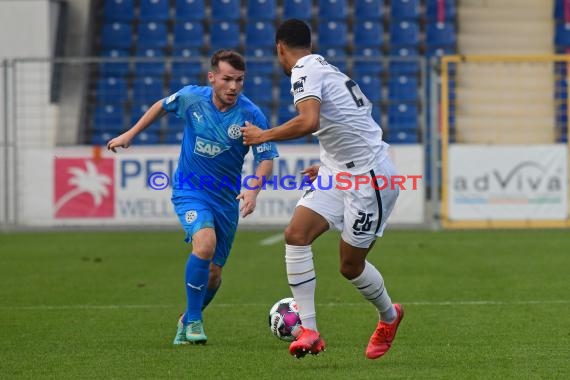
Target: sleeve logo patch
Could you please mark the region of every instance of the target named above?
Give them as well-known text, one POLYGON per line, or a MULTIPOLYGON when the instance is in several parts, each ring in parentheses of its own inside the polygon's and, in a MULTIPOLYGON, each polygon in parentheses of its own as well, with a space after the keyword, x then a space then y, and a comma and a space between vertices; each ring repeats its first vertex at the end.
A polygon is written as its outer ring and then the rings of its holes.
POLYGON ((177 93, 170 95, 166 100, 166 104, 168 104, 175 100, 178 95, 178 93, 177 93))
POLYGON ((305 92, 304 91, 304 83, 306 79, 306 76, 302 76, 304 77, 300 77, 293 85, 293 91, 294 95, 305 92))

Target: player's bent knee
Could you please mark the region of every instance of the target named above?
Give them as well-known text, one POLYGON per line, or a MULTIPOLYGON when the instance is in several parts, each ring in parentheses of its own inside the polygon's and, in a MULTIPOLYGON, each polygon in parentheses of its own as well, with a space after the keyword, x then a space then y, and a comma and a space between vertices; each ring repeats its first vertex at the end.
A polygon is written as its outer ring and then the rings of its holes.
POLYGON ((363 272, 364 268, 364 264, 358 263, 342 262, 340 268, 340 272, 347 280, 351 280, 357 277, 363 272))
POLYGON ((298 246, 305 246, 311 244, 311 239, 306 232, 294 227, 290 225, 285 229, 284 236, 286 244, 298 246))

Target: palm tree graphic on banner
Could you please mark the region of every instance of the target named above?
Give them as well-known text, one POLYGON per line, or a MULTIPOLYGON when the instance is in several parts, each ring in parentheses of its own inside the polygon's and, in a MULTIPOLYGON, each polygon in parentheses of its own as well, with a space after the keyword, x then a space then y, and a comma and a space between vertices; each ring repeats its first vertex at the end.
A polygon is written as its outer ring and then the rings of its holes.
POLYGON ((77 166, 71 166, 67 168, 67 174, 71 175, 67 180, 67 187, 71 188, 58 198, 54 208, 54 212, 56 216, 64 206, 81 195, 86 194, 91 196, 95 210, 101 206, 105 197, 110 196, 109 188, 112 184, 112 178, 97 171, 97 166, 91 161, 85 160, 85 170, 77 166))

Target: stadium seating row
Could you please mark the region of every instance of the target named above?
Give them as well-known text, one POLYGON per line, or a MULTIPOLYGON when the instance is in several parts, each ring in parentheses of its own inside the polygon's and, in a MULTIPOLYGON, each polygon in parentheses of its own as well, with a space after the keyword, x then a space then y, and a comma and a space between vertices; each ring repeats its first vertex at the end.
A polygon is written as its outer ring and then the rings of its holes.
MULTIPOLYGON (((169 0, 105 0, 103 9, 104 19, 108 21, 131 21, 137 19, 143 21, 189 20, 239 20, 243 16, 250 20, 275 20, 279 15, 277 0, 245 0, 242 7, 242 0, 210 0, 208 10, 204 0, 175 0, 172 7, 169 0)), ((283 0, 282 19, 297 18, 308 20, 314 17, 324 20, 333 20, 344 19, 350 16, 350 4, 354 9, 352 16, 358 19, 378 19, 387 16, 392 20, 414 20, 424 16, 429 20, 443 21, 456 19, 456 0, 425 0, 425 5, 419 0, 390 0, 388 10, 383 0, 353 0, 351 5, 348 0, 283 0), (313 13, 315 7, 317 11, 313 13)))
MULTIPOLYGON (((275 28, 272 21, 259 21, 247 23, 242 37, 239 22, 223 21, 210 24, 209 32, 205 31, 203 23, 199 21, 180 21, 175 23, 171 34, 166 23, 158 21, 140 22, 136 27, 136 33, 133 33, 133 24, 121 22, 104 23, 102 27, 101 42, 101 50, 118 49, 131 49, 136 46, 138 50, 149 48, 161 49, 202 48, 209 45, 211 51, 223 48, 241 49, 243 40, 245 45, 268 49, 273 49, 275 28)), ((406 46, 417 47, 422 41, 422 35, 418 21, 406 20, 391 23, 389 27, 389 38, 385 38, 384 25, 380 20, 366 20, 354 25, 352 37, 347 23, 339 20, 320 20, 317 27, 316 42, 320 48, 353 46, 357 50, 364 47, 372 47, 380 49, 386 43, 392 46, 406 46)), ((428 47, 454 46, 456 42, 455 25, 451 22, 429 22, 425 28, 425 42, 428 47)))

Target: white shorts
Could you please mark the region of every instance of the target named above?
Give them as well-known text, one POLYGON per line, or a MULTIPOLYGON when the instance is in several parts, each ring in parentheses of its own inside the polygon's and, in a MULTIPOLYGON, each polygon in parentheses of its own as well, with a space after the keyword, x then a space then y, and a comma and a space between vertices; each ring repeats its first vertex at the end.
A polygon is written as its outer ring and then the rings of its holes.
POLYGON ((356 176, 345 173, 340 176, 327 167, 321 166, 319 170, 319 177, 313 183, 314 190, 307 191, 298 202, 296 206, 304 206, 319 214, 326 219, 331 227, 341 231, 341 237, 346 243, 359 248, 368 248, 376 238, 382 236, 387 220, 393 209, 399 193, 399 187, 388 180, 397 174, 394 166, 390 158, 386 157, 382 162, 369 172, 358 175, 360 184, 356 184, 356 176))

